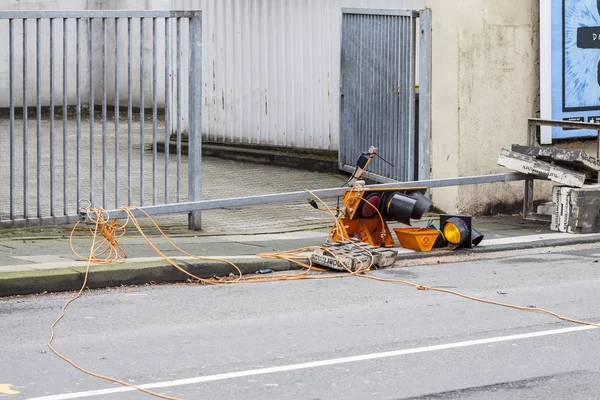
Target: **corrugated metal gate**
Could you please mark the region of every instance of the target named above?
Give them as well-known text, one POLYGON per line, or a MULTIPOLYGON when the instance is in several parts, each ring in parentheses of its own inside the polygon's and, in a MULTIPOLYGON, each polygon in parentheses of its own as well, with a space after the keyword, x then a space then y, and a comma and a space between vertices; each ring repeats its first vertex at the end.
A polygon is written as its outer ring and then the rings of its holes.
MULTIPOLYGON (((381 181, 391 180, 406 181, 429 178, 428 153, 429 146, 428 117, 429 76, 427 66, 431 64, 427 56, 420 58, 421 74, 421 94, 418 116, 415 105, 415 79, 417 68, 417 38, 426 38, 427 29, 416 30, 417 24, 428 24, 429 20, 427 13, 423 11, 423 21, 418 20, 422 13, 408 10, 385 10, 343 9, 341 59, 341 116, 339 161, 341 169, 352 171, 359 155, 373 146, 378 147, 378 156, 368 167, 366 176, 381 181), (423 122, 417 125, 418 118, 423 122)), ((425 43, 419 50, 426 55, 429 46, 425 43)))

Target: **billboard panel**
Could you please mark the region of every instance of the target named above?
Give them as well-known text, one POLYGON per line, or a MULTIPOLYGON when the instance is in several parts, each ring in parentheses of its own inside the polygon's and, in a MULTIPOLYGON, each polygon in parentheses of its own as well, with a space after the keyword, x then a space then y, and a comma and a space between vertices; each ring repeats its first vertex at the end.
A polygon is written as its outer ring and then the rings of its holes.
MULTIPOLYGON (((541 25, 542 100, 542 117, 557 120, 566 120, 584 122, 600 122, 600 0, 541 0, 541 25)), ((591 130, 553 128, 542 134, 543 142, 548 143, 549 139, 581 137, 592 137, 597 135, 597 131, 591 130)))

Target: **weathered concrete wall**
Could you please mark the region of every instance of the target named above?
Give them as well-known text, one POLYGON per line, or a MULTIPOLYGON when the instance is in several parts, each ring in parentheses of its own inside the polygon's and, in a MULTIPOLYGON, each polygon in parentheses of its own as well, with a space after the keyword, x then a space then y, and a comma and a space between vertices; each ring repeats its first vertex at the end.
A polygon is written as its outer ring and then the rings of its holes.
MULTIPOLYGON (((539 9, 537 0, 426 0, 426 6, 432 9, 433 19, 432 177, 437 178, 507 172, 497 165, 498 154, 503 147, 510 148, 511 143, 526 143, 527 119, 537 114, 539 99, 539 9)), ((436 189, 433 193, 435 204, 443 210, 479 213, 488 211, 491 205, 513 203, 522 198, 522 184, 490 184, 443 189, 436 189)))

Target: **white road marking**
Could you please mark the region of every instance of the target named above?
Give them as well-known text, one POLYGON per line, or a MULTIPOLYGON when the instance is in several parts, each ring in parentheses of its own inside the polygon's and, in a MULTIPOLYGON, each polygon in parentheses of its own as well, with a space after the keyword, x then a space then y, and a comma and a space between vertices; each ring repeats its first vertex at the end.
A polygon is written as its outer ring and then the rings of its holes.
MULTIPOLYGON (((326 239, 328 236, 328 232, 310 231, 297 231, 295 232, 287 232, 272 234, 241 235, 221 236, 214 238, 219 240, 217 241, 236 242, 243 243, 247 242, 288 240, 309 239, 326 239)), ((212 239, 212 237, 207 237, 207 239, 212 239)))
MULTIPOLYGON (((230 379, 314 368, 378 359, 421 353, 496 343, 569 333, 597 329, 593 326, 579 326, 575 327, 551 330, 474 340, 408 349, 339 358, 273 367, 241 371, 176 380, 138 385, 145 389, 156 389, 202 383, 230 379)), ((116 388, 69 393, 32 398, 28 400, 63 400, 114 394, 136 390, 128 387, 118 387, 116 388)))
MULTIPOLYGON (((484 239, 478 247, 483 247, 491 245, 513 244, 516 243, 528 243, 545 240, 566 239, 570 239, 574 238, 574 234, 564 233, 549 233, 545 234, 540 234, 526 235, 511 237, 495 239, 484 239)), ((586 238, 591 237, 596 237, 600 238, 600 235, 596 234, 585 235, 586 238)))

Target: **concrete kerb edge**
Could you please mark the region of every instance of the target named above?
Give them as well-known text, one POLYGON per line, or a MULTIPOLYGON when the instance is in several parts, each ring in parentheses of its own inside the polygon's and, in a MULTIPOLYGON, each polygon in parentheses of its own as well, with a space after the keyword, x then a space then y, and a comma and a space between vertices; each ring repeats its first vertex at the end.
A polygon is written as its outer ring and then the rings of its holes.
MULTIPOLYGON (((190 277, 163 261, 120 264, 92 265, 87 285, 89 289, 112 287, 124 285, 138 285, 150 283, 174 283, 187 281, 190 277)), ((85 270, 84 266, 60 269, 27 271, 0 273, 0 297, 18 295, 77 290, 82 286, 85 270)), ((574 235, 573 239, 553 239, 530 242, 476 247, 471 250, 452 251, 448 250, 425 252, 403 253, 398 256, 398 260, 419 259, 434 257, 438 258, 472 254, 549 247, 558 247, 581 244, 588 244, 600 241, 599 236, 574 235)), ((253 274, 262 269, 269 269, 275 272, 296 270, 301 268, 285 260, 257 258, 231 258, 227 259, 239 267, 244 275, 253 274)), ((201 278, 208 278, 216 276, 226 276, 237 273, 229 264, 218 261, 198 261, 189 262, 177 261, 179 265, 187 271, 201 278)))
POLYGON ((473 251, 479 253, 493 252, 515 250, 549 247, 559 247, 583 244, 588 244, 600 242, 600 237, 596 234, 590 236, 575 234, 574 233, 573 238, 563 239, 547 239, 521 243, 516 243, 478 247, 473 248, 473 251))
MULTIPOLYGON (((160 261, 148 262, 121 264, 91 265, 86 287, 90 289, 113 287, 124 285, 141 285, 151 283, 174 283, 187 281, 190 277, 167 263, 160 261)), ((0 273, 0 297, 41 293, 48 292, 58 292, 78 290, 83 283, 85 267, 0 273)), ((233 258, 227 259, 238 266, 244 275, 255 274, 258 270, 269 269, 274 272, 287 271, 295 269, 291 263, 285 260, 255 257, 239 259, 233 258)), ((188 272, 201 278, 208 278, 216 276, 225 276, 238 273, 231 265, 218 261, 209 261, 200 260, 191 262, 178 261, 178 265, 188 272)))
POLYGON ((582 244, 588 244, 600 242, 600 237, 597 235, 592 236, 580 235, 573 235, 573 238, 565 239, 547 239, 528 242, 493 245, 478 247, 474 247, 471 249, 450 250, 442 249, 437 251, 406 253, 398 255, 398 259, 421 259, 429 257, 455 257, 458 255, 463 255, 489 253, 517 250, 551 247, 561 247, 582 244))

